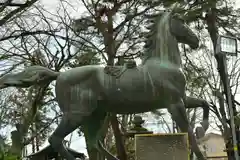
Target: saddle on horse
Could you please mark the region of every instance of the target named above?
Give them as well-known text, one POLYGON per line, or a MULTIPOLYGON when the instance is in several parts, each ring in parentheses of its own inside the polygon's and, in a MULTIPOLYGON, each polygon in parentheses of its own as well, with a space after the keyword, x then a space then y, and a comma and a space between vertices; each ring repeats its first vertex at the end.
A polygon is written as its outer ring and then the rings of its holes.
POLYGON ((126 62, 126 64, 125 62, 123 66, 107 66, 104 68, 104 72, 109 75, 112 76, 117 77, 115 78, 120 78, 123 73, 128 69, 132 69, 137 67, 136 62, 133 60, 129 61, 126 62))

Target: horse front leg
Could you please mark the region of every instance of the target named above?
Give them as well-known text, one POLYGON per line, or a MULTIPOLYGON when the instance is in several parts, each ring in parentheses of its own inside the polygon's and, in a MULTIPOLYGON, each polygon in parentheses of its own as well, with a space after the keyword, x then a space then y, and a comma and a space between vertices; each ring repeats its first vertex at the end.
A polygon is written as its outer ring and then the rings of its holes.
POLYGON ((206 160, 199 148, 197 144, 197 142, 193 133, 193 131, 191 127, 187 118, 187 114, 186 113, 184 104, 182 99, 178 99, 180 100, 175 103, 170 105, 168 108, 169 113, 171 114, 172 118, 176 123, 182 132, 187 132, 189 136, 189 140, 191 147, 191 148, 199 160, 206 160))

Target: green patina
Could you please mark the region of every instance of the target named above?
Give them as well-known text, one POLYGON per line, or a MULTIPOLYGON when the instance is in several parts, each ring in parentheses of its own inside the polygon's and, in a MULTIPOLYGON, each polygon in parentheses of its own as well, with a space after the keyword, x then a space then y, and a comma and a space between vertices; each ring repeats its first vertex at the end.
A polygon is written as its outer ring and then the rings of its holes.
POLYGON ((64 158, 68 160, 74 160, 74 158, 66 149, 62 143, 63 139, 70 133, 80 126, 82 126, 86 139, 89 149, 95 148, 107 157, 108 160, 118 160, 102 146, 101 141, 108 123, 108 115, 112 113, 123 114, 140 113, 163 108, 167 108, 172 117, 176 122, 182 132, 188 132, 191 145, 193 151, 200 160, 206 160, 198 147, 192 130, 189 124, 186 114, 185 107, 194 108, 201 106, 206 109, 204 116, 204 129, 207 129, 207 124, 209 107, 203 100, 185 96, 185 77, 181 69, 181 59, 178 47, 178 43, 182 43, 187 44, 195 50, 198 46, 199 40, 195 34, 175 16, 176 4, 170 10, 159 15, 149 17, 153 23, 149 28, 151 29, 146 36, 145 57, 141 65, 133 67, 120 67, 116 75, 107 73, 105 69, 97 65, 90 65, 71 69, 61 73, 39 66, 30 66, 24 71, 17 74, 9 74, 0 79, 0 88, 5 88, 10 86, 21 87, 29 87, 32 85, 41 85, 56 80, 55 93, 56 91, 56 99, 63 114, 62 120, 54 132, 49 138, 49 142, 54 149, 64 158))

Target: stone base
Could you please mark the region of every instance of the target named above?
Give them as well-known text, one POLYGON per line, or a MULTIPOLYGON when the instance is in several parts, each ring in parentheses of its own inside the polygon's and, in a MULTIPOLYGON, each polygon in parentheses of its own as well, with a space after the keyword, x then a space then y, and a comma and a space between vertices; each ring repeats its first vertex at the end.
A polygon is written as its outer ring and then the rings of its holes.
POLYGON ((186 133, 177 133, 175 134, 153 134, 135 135, 135 150, 136 160, 189 160, 189 153, 188 134, 186 133))

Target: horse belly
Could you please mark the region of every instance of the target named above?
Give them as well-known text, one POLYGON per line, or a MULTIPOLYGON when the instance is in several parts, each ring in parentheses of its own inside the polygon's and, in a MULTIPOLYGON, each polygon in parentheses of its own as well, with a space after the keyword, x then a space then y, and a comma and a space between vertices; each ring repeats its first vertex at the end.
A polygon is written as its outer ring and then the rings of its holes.
POLYGON ((102 88, 103 91, 106 99, 111 101, 124 102, 135 102, 148 101, 152 99, 153 98, 153 94, 152 93, 153 89, 148 77, 143 74, 144 73, 136 69, 131 69, 133 70, 128 70, 119 78, 117 78, 113 76, 105 75, 103 79, 101 80, 102 88))
POLYGON ((122 102, 116 101, 118 102, 114 101, 99 100, 98 102, 98 106, 108 112, 119 114, 131 114, 142 113, 158 109, 165 108, 167 107, 167 104, 165 104, 159 101, 138 101, 134 102, 126 101, 125 102, 121 101, 122 102))

